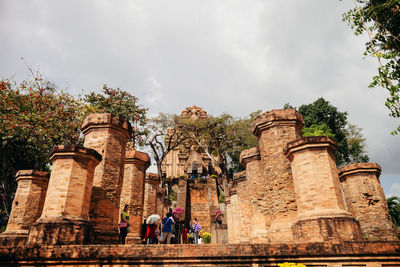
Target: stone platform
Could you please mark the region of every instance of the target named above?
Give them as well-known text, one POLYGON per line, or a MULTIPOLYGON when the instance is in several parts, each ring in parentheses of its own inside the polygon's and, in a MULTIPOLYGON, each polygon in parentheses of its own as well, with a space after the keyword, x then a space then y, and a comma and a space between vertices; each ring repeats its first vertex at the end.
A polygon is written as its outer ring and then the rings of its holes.
POLYGON ((277 263, 288 262, 302 263, 308 266, 345 267, 343 266, 389 267, 400 266, 400 242, 396 241, 388 242, 368 241, 360 242, 341 242, 274 244, 231 244, 227 245, 215 244, 188 245, 63 245, 24 247, 0 246, 0 266, 129 266, 134 265, 147 266, 158 265, 175 266, 277 266, 277 263))

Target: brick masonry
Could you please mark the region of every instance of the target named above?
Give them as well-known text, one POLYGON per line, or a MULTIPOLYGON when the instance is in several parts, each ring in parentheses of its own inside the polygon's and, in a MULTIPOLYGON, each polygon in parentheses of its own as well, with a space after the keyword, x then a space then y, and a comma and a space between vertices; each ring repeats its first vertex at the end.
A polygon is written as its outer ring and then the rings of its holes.
POLYGON ((297 216, 297 206, 290 163, 284 154, 283 151, 288 143, 301 137, 301 130, 304 124, 303 118, 300 113, 293 109, 286 109, 284 110, 274 110, 261 114, 255 118, 252 124, 252 131, 259 138, 260 160, 260 168, 261 178, 257 181, 256 186, 260 192, 257 198, 259 202, 259 210, 264 216, 267 232, 267 239, 263 242, 272 242, 293 241, 292 226, 297 216))
POLYGON ((396 229, 391 220, 389 213, 385 194, 380 183, 379 178, 381 171, 381 167, 376 163, 355 163, 343 167, 339 169, 339 175, 348 211, 359 221, 364 238, 371 240, 397 240, 395 235, 396 229))
POLYGON ((89 206, 95 168, 102 159, 101 155, 94 150, 77 146, 55 146, 50 153, 50 157, 53 167, 41 216, 32 226, 29 233, 28 244, 78 244, 89 243, 93 241, 90 236, 92 228, 89 219, 89 206))
POLYGON ((143 216, 142 220, 146 219, 149 216, 157 213, 157 189, 159 186, 159 178, 157 174, 151 173, 146 173, 145 178, 144 202, 143 211, 143 216))
POLYGON ((361 239, 361 232, 359 224, 350 213, 346 210, 339 180, 334 156, 337 146, 335 142, 329 137, 304 137, 304 138, 291 142, 287 146, 285 153, 291 162, 294 185, 297 198, 298 212, 297 220, 293 226, 293 235, 296 240, 307 241, 348 240, 357 240, 361 239))
POLYGON ((310 243, 264 244, 231 244, 227 245, 221 244, 193 245, 106 245, 64 246, 20 247, 0 247, 0 266, 7 266, 123 266, 130 266, 134 265, 145 266, 251 266, 259 267, 268 266, 276 267, 277 263, 288 262, 302 263, 308 266, 331 267, 391 267, 400 266, 400 242, 367 242, 344 242, 340 244, 333 242, 310 243))
POLYGON ((13 202, 12 208, 6 231, 0 235, 0 242, 3 244, 9 243, 20 244, 24 244, 28 236, 29 228, 41 215, 45 199, 50 174, 46 172, 34 170, 21 170, 16 173, 17 189, 13 202))
POLYGON ((130 124, 127 120, 109 113, 104 113, 100 114, 91 114, 86 117, 82 124, 81 129, 85 137, 84 146, 95 150, 104 158, 96 168, 94 176, 92 197, 91 195, 90 219, 94 225, 96 242, 101 243, 118 242, 118 226, 119 218, 120 198, 124 168, 124 164, 126 147, 127 142, 132 133, 132 129, 130 124))
POLYGON ((141 243, 141 228, 144 202, 145 176, 145 171, 150 165, 150 158, 148 154, 135 150, 126 151, 124 169, 124 175, 120 201, 120 209, 119 213, 121 214, 125 205, 129 205, 129 213, 130 231, 126 238, 126 243, 141 243))

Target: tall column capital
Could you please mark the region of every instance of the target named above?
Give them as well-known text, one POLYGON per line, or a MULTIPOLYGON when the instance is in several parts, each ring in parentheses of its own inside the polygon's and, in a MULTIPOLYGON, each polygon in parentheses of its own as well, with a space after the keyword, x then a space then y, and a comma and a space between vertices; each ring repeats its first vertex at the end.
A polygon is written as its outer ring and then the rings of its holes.
POLYGON ((125 164, 135 164, 133 165, 144 167, 142 168, 146 169, 150 166, 151 162, 149 155, 146 153, 135 150, 127 150, 125 156, 125 164))
POLYGON ((91 131, 97 129, 108 128, 112 128, 124 134, 129 138, 132 134, 132 127, 129 121, 119 116, 108 113, 96 113, 92 114, 89 114, 84 120, 81 125, 81 129, 83 134, 85 135, 91 131))
POLYGON ((261 159, 260 155, 260 151, 259 147, 256 147, 245 150, 243 150, 240 154, 240 164, 244 167, 246 168, 247 164, 250 162, 261 159))
POLYGON ((347 179, 347 177, 353 174, 368 173, 374 174, 377 179, 378 177, 378 180, 382 170, 382 169, 380 165, 374 162, 365 162, 361 163, 355 163, 347 165, 342 167, 338 170, 339 174, 340 181, 342 182, 347 179))
POLYGON ((310 150, 317 149, 317 150, 326 149, 328 152, 333 154, 336 150, 337 149, 337 145, 335 141, 329 137, 327 136, 312 136, 308 137, 305 137, 288 143, 286 148, 284 149, 284 153, 287 158, 291 161, 293 161, 293 154, 306 150, 310 150))
POLYGON ((255 135, 258 136, 264 131, 269 128, 277 126, 295 126, 298 130, 300 132, 304 125, 304 121, 302 116, 297 110, 293 109, 279 109, 275 110, 272 110, 261 114, 257 116, 254 120, 252 124, 252 130, 255 135))

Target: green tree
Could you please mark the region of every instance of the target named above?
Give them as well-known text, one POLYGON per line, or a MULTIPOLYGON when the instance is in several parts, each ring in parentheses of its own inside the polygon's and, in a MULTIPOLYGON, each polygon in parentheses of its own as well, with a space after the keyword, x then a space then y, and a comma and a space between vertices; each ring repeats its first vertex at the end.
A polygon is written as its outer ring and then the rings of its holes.
MULTIPOLYGON (((257 145, 257 139, 251 132, 250 124, 253 118, 238 119, 228 114, 223 114, 217 117, 210 116, 204 120, 200 120, 182 119, 180 122, 182 129, 188 133, 193 143, 204 151, 216 166, 220 168, 222 177, 223 187, 226 195, 228 176, 228 170, 231 168, 238 168, 240 152, 245 149, 250 148, 257 145)), ((249 116, 255 116, 255 113, 249 116)))
MULTIPOLYGON (((347 21, 356 35, 367 33, 369 40, 365 45, 366 48, 364 54, 371 56, 376 58, 378 63, 378 74, 373 77, 370 87, 380 86, 388 90, 389 94, 385 103, 390 112, 391 117, 400 118, 400 23, 400 2, 397 0, 358 0, 354 2, 356 7, 343 14, 343 21, 347 21)), ((397 135, 400 131, 400 126, 391 133, 397 135)))
POLYGON ((389 198, 388 197, 387 201, 390 215, 394 224, 398 227, 400 227, 400 197, 394 196, 389 198))
POLYGON ((20 83, 12 80, 4 79, 0 81, 0 163, 1 182, 9 211, 16 188, 15 174, 18 170, 25 169, 48 170, 49 158, 48 154, 51 148, 55 145, 70 143, 77 144, 79 137, 79 128, 83 113, 81 112, 82 103, 70 95, 59 90, 52 84, 46 80, 37 72, 32 80, 26 80, 20 83))
POLYGON ((354 162, 364 162, 369 160, 369 158, 365 151, 365 139, 361 133, 361 129, 347 122, 347 112, 340 112, 338 109, 323 98, 319 98, 313 103, 306 105, 301 105, 298 110, 303 115, 305 123, 303 133, 307 136, 314 135, 327 135, 333 138, 338 144, 338 148, 335 154, 336 163, 340 166, 341 165, 354 162))
POLYGON ((178 123, 177 116, 173 114, 160 113, 156 116, 148 119, 146 125, 146 132, 144 142, 144 144, 150 147, 152 152, 153 157, 156 163, 161 187, 165 183, 162 179, 162 164, 166 157, 171 151, 175 149, 185 141, 186 141, 188 137, 185 133, 185 131, 181 131, 178 123))
POLYGON ((140 145, 144 144, 143 137, 147 132, 145 128, 146 122, 146 117, 147 109, 138 103, 140 99, 119 88, 113 89, 104 84, 102 94, 92 92, 84 97, 83 99, 87 104, 85 107, 85 113, 111 113, 122 117, 128 120, 131 124, 134 130, 134 132, 131 141, 135 147, 136 143, 140 145))

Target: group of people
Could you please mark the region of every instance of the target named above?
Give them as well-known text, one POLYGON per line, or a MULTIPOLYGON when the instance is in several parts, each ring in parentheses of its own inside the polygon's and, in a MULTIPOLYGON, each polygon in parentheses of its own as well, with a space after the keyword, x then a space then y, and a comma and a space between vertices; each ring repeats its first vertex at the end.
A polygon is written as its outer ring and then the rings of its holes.
MULTIPOLYGON (((165 217, 160 221, 150 224, 146 224, 146 220, 143 222, 141 231, 142 243, 147 244, 185 244, 192 243, 196 244, 200 243, 200 235, 201 227, 196 217, 188 224, 178 218, 180 216, 175 216, 168 212, 165 217)), ((125 205, 120 217, 120 222, 119 226, 120 230, 120 242, 124 245, 127 234, 129 231, 129 222, 128 205, 125 205)))

